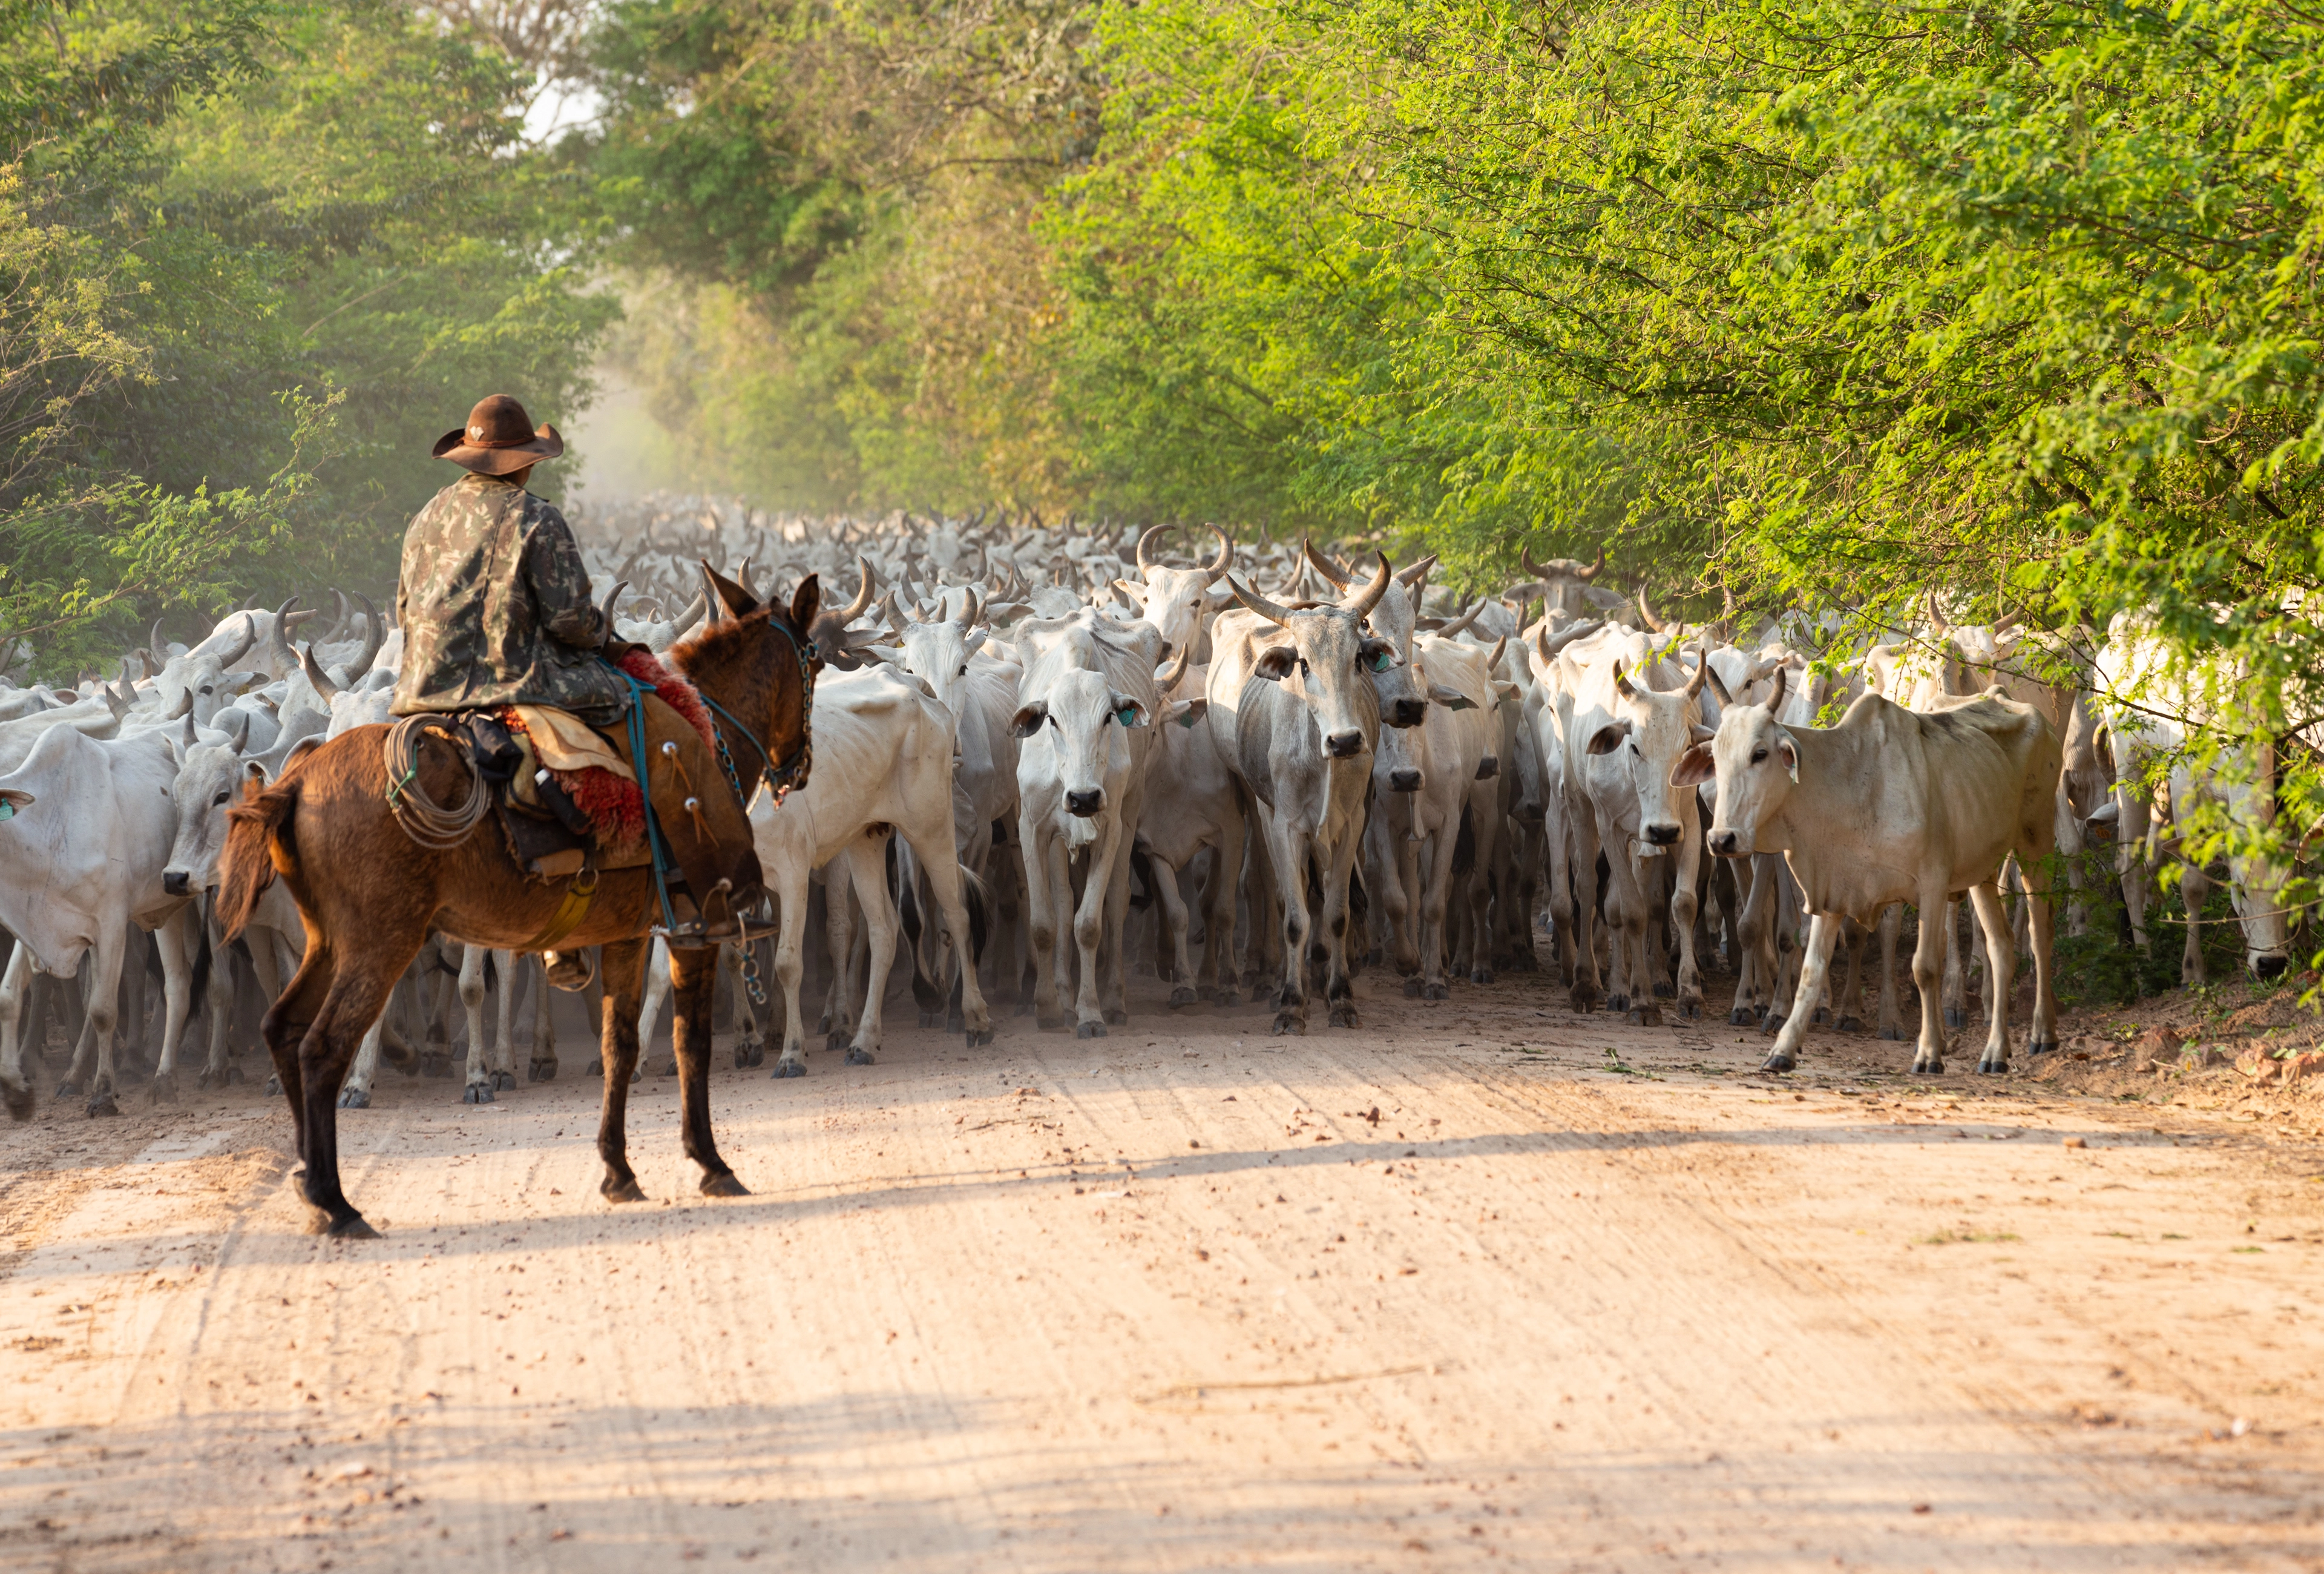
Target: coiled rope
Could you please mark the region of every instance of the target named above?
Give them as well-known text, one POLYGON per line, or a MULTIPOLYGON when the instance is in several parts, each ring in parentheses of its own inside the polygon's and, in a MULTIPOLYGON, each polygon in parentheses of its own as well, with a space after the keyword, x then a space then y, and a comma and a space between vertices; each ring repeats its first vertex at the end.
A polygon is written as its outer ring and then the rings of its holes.
POLYGON ((431 801, 417 781, 420 728, 437 718, 416 714, 399 720, 391 728, 383 745, 383 762, 389 780, 384 796, 395 819, 411 842, 428 850, 445 852, 466 842, 489 810, 489 797, 466 749, 456 751, 467 771, 468 790, 464 802, 449 810, 431 801))

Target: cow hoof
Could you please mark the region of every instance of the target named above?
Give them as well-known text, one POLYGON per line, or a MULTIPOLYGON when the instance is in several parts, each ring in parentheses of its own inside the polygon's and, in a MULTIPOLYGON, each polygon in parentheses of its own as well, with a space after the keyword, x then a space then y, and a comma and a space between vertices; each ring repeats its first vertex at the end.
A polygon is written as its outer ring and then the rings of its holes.
POLYGON ((1099 1022, 1081 1022, 1075 1027, 1075 1036, 1079 1039, 1094 1039, 1107 1036, 1107 1029, 1105 1023, 1099 1022))
POLYGON ((1103 1019, 1108 1024, 1119 1026, 1127 1024, 1130 1019, 1126 1010, 1120 1007, 1106 1008, 1102 1014, 1103 1019))
POLYGON ((419 1060, 419 1073, 425 1078, 447 1079, 451 1076, 450 1060, 447 1055, 423 1054, 419 1060))
POLYGON ((512 1070, 503 1070, 495 1069, 490 1073, 489 1083, 493 1091, 513 1090, 517 1086, 515 1075, 512 1070))
POLYGON ((555 1080, 559 1063, 554 1059, 545 1060, 533 1060, 529 1061, 527 1074, 530 1080, 542 1082, 555 1080))
POLYGON ((1692 1022, 1700 1021, 1702 1015, 1702 1004, 1699 996, 1681 999, 1678 1005, 1679 1012, 1683 1019, 1692 1022))
POLYGON ((706 1174, 700 1183, 700 1190, 705 1196, 725 1198, 749 1196, 749 1190, 729 1170, 706 1174))
POLYGON ((750 1046, 747 1064, 751 1068, 757 1068, 763 1064, 765 1051, 762 1043, 755 1043, 750 1046))
MULTIPOLYGON (((60 1100, 78 1095, 82 1090, 78 1083, 69 1076, 59 1083, 54 1095, 55 1098, 60 1100)), ((271 1088, 269 1091, 279 1092, 279 1088, 271 1088)))
POLYGON ((2060 1042, 2054 1039, 2043 1039, 2037 1038, 2030 1041, 2028 1044, 2028 1052, 2030 1056, 2036 1057, 2055 1052, 2060 1049, 2060 1042))
POLYGON ((1675 988, 1671 983, 1657 981, 1651 987, 1651 994, 1656 998, 1674 998, 1675 995, 1675 988))
POLYGON ((1197 986, 1195 992, 1197 999, 1204 1003, 1213 1004, 1217 1003, 1219 992, 1214 986, 1204 985, 1197 986))
POLYGON ((282 1091, 280 1081, 279 1074, 273 1074, 269 1077, 264 1091, 268 1097, 281 1096, 282 1091))
POLYGON ((1877 1036, 1880 1040, 1887 1042, 1904 1042, 1904 1036, 1898 1028, 1886 1028, 1880 1031, 1877 1036))
POLYGON ((1832 1021, 1829 1008, 1818 1007, 1812 1014, 1811 1020, 1812 1025, 1820 1026, 1829 1026, 1832 1021))
POLYGON ((1423 984, 1420 993, 1421 998, 1427 1000, 1450 1000, 1450 986, 1441 982, 1423 984))
POLYGON ((1416 975, 1404 979, 1404 994, 1406 998, 1422 998, 1423 987, 1419 976, 1416 975))
POLYGON ((780 1056, 770 1075, 772 1079, 779 1079, 805 1077, 807 1073, 807 1069, 803 1060, 780 1056))
POLYGON ((352 1211, 336 1218, 325 1213, 318 1216, 312 1233, 337 1239, 364 1240, 380 1238, 379 1232, 358 1214, 352 1211))
POLYGON ((852 1046, 847 1051, 844 1057, 844 1063, 850 1065, 871 1065, 875 1063, 875 1057, 871 1050, 852 1046))
POLYGON ((1198 998, 1194 990, 1188 986, 1180 985, 1173 988, 1167 1003, 1172 1007, 1182 1007, 1194 1005, 1198 998))
POLYGON ((2005 1074, 2008 1069, 2008 1063, 2006 1056, 1997 1058, 1989 1057, 1981 1059, 1977 1069, 1980 1074, 1992 1075, 2005 1074))
POLYGON ((30 1119, 34 1112, 35 1099, 32 1088, 28 1086, 9 1086, 5 1091, 5 1102, 11 1117, 19 1122, 30 1119))
POLYGON ((601 1194, 609 1201, 615 1203, 644 1202, 648 1199, 633 1176, 617 1179, 609 1176, 601 1185, 601 1194))
POLYGON ((371 1107, 371 1097, 369 1089, 360 1087, 348 1087, 343 1088, 337 1101, 337 1107, 345 1109, 359 1109, 371 1107))
POLYGON ((1332 1008, 1329 1020, 1331 1026, 1350 1029, 1360 1028, 1360 1015, 1355 1007, 1351 1005, 1342 1005, 1332 1008))
POLYGON ((120 1113, 115 1096, 111 1091, 102 1091, 90 1096, 86 1106, 86 1112, 90 1117, 104 1116, 117 1116, 120 1113))
POLYGON ((1569 990, 1569 1007, 1575 1012, 1584 1014, 1593 1013, 1601 1003, 1602 995, 1598 990, 1578 981, 1569 990))
POLYGON ((225 1072, 215 1072, 206 1068, 197 1075, 197 1089, 208 1089, 215 1084, 223 1086, 226 1079, 225 1072))
POLYGON ((1795 1060, 1790 1054, 1779 1051, 1769 1053, 1760 1068, 1763 1072, 1788 1073, 1795 1069, 1795 1060))
POLYGON ((736 1069, 746 1069, 749 1064, 749 1047, 738 1041, 733 1051, 733 1062, 736 1069))
POLYGON ((1852 1015, 1843 1015, 1837 1023, 1837 1031, 1847 1032, 1859 1032, 1863 1031, 1863 1024, 1860 1019, 1852 1015))
POLYGON ((1729 1021, 1730 1025, 1744 1026, 1753 1025, 1756 1021, 1756 1014, 1750 1007, 1737 1005, 1730 1012, 1729 1021))
POLYGON ((1605 999, 1605 1007, 1611 1012, 1627 1012, 1630 1005, 1630 999, 1628 993, 1609 993, 1605 999))
POLYGON ((1015 1005, 1012 1014, 1020 1018, 1027 1015, 1035 1014, 1036 1007, 1032 1003, 1020 1001, 1015 1005))
POLYGON ((989 1027, 980 1030, 969 1030, 964 1034, 964 1046, 972 1049, 989 1046, 995 1042, 995 1031, 989 1027))
POLYGON ((175 1073, 156 1073, 150 1084, 152 1100, 156 1104, 177 1101, 179 1093, 175 1073))
POLYGON ((1632 1025, 1646 1026, 1660 1026, 1664 1024, 1662 1014, 1659 1008, 1650 1004, 1641 1006, 1634 1007, 1626 1014, 1626 1022, 1632 1025))
POLYGON ((1271 1033, 1277 1036, 1296 1033, 1305 1035, 1305 1023, 1303 1015, 1288 1011, 1281 1011, 1277 1014, 1270 1030, 1271 1033))
POLYGON ((592 1059, 584 1068, 583 1076, 594 1078, 602 1076, 604 1069, 602 1059, 592 1059))
POLYGON ((466 1084, 461 1101, 467 1105, 482 1105, 495 1102, 494 1094, 488 1081, 466 1084))
POLYGON ((835 1032, 826 1035, 825 1052, 843 1052, 852 1044, 853 1037, 851 1032, 835 1032))
POLYGON ((941 1024, 942 1014, 937 1012, 921 1011, 918 1014, 918 1025, 923 1029, 937 1029, 941 1024))
POLYGON ((633 1067, 630 1080, 632 1086, 642 1081, 645 1069, 644 1064, 641 1060, 633 1067))
POLYGON ((1786 1020, 1784 1015, 1772 1010, 1767 1013, 1763 1020, 1761 1029, 1763 1035, 1772 1035, 1779 1032, 1786 1020))
POLYGON ((1959 1030, 1965 1029, 1969 1023, 1968 1013, 1964 1010, 1948 1007, 1943 1010, 1942 1018, 1945 1026, 1950 1030, 1959 1030))
POLYGON ((1911 1067, 1914 1075, 1942 1075, 1945 1069, 1941 1059, 1927 1057, 1917 1057, 1911 1067))
POLYGON ((1254 988, 1260 984, 1265 975, 1260 968, 1246 968, 1241 975, 1240 981, 1242 986, 1247 989, 1254 988))
POLYGON ((1494 980, 1494 975, 1491 968, 1480 967, 1471 970, 1469 975, 1470 982, 1478 985, 1490 985, 1494 980))

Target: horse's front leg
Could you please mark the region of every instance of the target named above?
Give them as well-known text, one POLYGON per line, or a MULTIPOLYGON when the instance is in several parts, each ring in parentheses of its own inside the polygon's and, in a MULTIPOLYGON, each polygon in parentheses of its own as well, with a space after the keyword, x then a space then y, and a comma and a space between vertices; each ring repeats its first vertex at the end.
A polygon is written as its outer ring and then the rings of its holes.
POLYGON ((708 1106, 708 1079, 712 1044, 712 1024, 719 949, 718 946, 671 948, 671 993, 676 1006, 672 1034, 678 1072, 684 1152, 704 1168, 700 1189, 706 1195, 726 1197, 749 1195, 716 1152, 708 1106))
POLYGON ((601 1061, 604 1080, 598 1148, 606 1170, 600 1192, 614 1203, 646 1200, 626 1157, 625 1116, 627 1097, 640 1053, 638 1024, 648 940, 639 937, 603 946, 599 970, 603 980, 601 1061))

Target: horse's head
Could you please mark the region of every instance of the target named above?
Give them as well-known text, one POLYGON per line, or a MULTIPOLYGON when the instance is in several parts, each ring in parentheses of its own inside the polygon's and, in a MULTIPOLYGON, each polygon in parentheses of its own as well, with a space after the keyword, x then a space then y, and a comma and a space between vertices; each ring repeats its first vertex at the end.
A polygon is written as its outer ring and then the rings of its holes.
MULTIPOLYGON (((704 562, 709 614, 703 628, 671 648, 667 658, 714 706, 722 731, 730 731, 729 719, 745 728, 764 754, 769 777, 780 791, 804 787, 811 766, 810 722, 814 681, 825 665, 814 641, 821 598, 817 577, 810 572, 798 586, 788 607, 776 601, 761 602, 749 587, 727 579, 704 562)), ((729 749, 745 782, 761 761, 750 745, 730 737, 729 749)))

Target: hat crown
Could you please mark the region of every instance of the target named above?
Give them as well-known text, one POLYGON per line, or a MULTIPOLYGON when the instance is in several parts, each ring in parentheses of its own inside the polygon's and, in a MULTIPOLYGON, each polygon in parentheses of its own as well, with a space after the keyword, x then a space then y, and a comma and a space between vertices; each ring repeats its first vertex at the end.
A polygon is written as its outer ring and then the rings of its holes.
POLYGON ((534 440, 535 427, 520 402, 511 396, 497 394, 479 401, 471 410, 465 433, 469 445, 487 449, 502 449, 520 446, 534 440))

